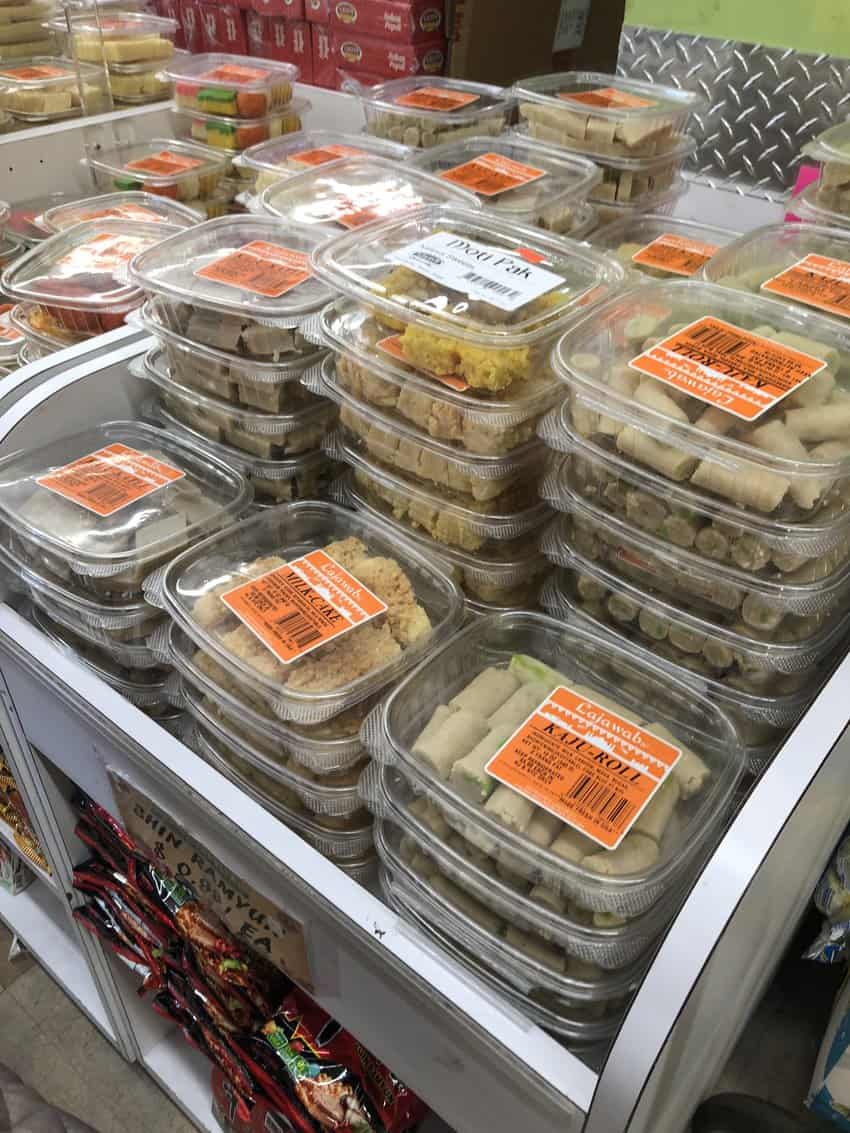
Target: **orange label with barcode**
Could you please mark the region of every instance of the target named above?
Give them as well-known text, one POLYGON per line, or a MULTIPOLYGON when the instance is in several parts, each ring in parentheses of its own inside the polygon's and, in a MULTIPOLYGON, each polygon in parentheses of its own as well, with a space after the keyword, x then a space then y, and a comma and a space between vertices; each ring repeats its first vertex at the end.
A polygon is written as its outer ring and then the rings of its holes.
POLYGON ((263 241, 253 241, 197 270, 194 275, 271 298, 278 298, 310 278, 312 270, 308 254, 263 241))
POLYGON ((559 92, 559 98, 568 101, 572 101, 589 106, 609 109, 639 109, 651 107, 657 104, 655 100, 647 99, 628 92, 609 87, 579 92, 559 92))
POLYGON ((128 171, 145 172, 163 176, 176 175, 204 165, 202 160, 167 151, 162 151, 156 154, 129 162, 123 167, 128 171))
POLYGON ((629 362, 631 368, 747 421, 757 419, 826 366, 825 361, 783 344, 763 337, 711 316, 705 316, 653 346, 629 362))
POLYGON ((322 550, 316 550, 222 594, 222 601, 279 661, 288 664, 347 632, 385 613, 388 606, 322 550))
POLYGON ((796 263, 762 284, 761 290, 787 298, 845 318, 850 317, 850 262, 813 254, 809 254, 796 263))
POLYGON ((351 146, 334 144, 323 147, 303 151, 289 155, 289 161, 309 166, 316 166, 341 159, 345 157, 362 155, 364 151, 351 146))
POLYGON ((71 72, 59 67, 44 65, 14 67, 0 71, 0 75, 22 81, 31 81, 74 76, 71 72))
POLYGON ((545 175, 545 171, 516 161, 497 153, 486 153, 441 173, 441 178, 484 196, 494 196, 536 181, 545 175))
POLYGON ((60 268, 63 275, 79 274, 84 272, 113 273, 157 241, 153 236, 126 235, 115 233, 103 233, 77 246, 56 261, 56 268, 60 268))
POLYGON ((449 112, 462 108, 479 101, 480 96, 476 93, 431 87, 423 87, 400 96, 395 101, 396 105, 406 107, 436 111, 449 112))
MULTIPOLYGON (((401 335, 395 335, 384 338, 377 343, 377 347, 394 359, 408 366, 410 365, 404 354, 401 335)), ((468 383, 462 378, 452 375, 443 375, 430 371, 422 371, 430 377, 457 392, 465 392, 468 388, 468 383)))
POLYGON ((267 77, 269 73, 266 69, 248 67, 232 64, 225 64, 214 69, 203 73, 197 76, 198 80, 203 81, 207 80, 243 84, 247 82, 253 82, 267 77))
POLYGON ((106 517, 184 477, 185 473, 151 456, 117 442, 98 450, 38 479, 37 484, 102 517, 106 517))
POLYGON ((698 272, 718 250, 718 246, 670 233, 664 233, 632 255, 633 263, 684 276, 689 276, 698 272))
POLYGON ((609 850, 617 847, 681 756, 681 749, 565 686, 559 686, 538 706, 486 765, 487 773, 609 850))

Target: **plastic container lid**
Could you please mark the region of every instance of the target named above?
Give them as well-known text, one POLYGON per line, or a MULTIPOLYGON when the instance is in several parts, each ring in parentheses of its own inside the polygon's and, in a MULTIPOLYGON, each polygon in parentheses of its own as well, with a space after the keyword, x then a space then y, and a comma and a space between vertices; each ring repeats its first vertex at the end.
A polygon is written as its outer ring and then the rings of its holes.
POLYGON ((332 504, 306 501, 260 513, 171 561, 162 578, 161 595, 167 611, 196 643, 243 683, 248 683, 279 717, 310 724, 330 718, 384 686, 452 632, 460 618, 463 597, 444 572, 383 524, 356 516, 332 504), (274 604, 291 603, 291 635, 284 640, 279 619, 252 630, 219 596, 238 587, 239 595, 231 600, 259 627, 257 617, 249 613, 252 562, 267 572, 271 589, 280 593, 274 604), (343 618, 360 633, 339 639, 339 613, 311 614, 303 599, 294 597, 304 585, 281 581, 290 575, 310 577, 324 590, 329 585, 358 589, 362 605, 343 618), (338 543, 343 563, 328 566, 322 549, 338 543), (363 594, 368 583, 392 597, 390 606, 372 592, 363 594), (305 564, 283 576, 279 568, 310 555, 305 564))
POLYGON ((740 234, 732 230, 687 219, 649 214, 642 214, 632 217, 625 217, 601 227, 591 235, 589 242, 595 247, 615 254, 624 267, 635 272, 635 279, 648 275, 668 279, 674 276, 691 276, 697 274, 718 249, 736 239, 740 234))
POLYGON ((80 336, 58 327, 51 331, 41 326, 32 324, 34 320, 37 324, 41 321, 42 308, 39 304, 29 303, 18 303, 10 311, 10 323, 23 334, 27 341, 27 345, 36 347, 41 352, 40 357, 75 344, 80 340, 80 336))
POLYGON ((177 201, 143 192, 125 191, 92 197, 66 204, 57 205, 42 213, 42 223, 53 233, 62 231, 84 221, 107 219, 138 221, 149 223, 165 223, 175 227, 185 228, 199 223, 198 213, 177 201))
POLYGON ((802 147, 801 153, 815 161, 823 163, 837 162, 850 165, 850 121, 845 120, 828 128, 802 147))
POLYGON ((177 20, 141 12, 122 11, 104 18, 97 12, 86 14, 69 16, 63 15, 54 17, 48 21, 47 26, 50 30, 65 33, 69 32, 75 37, 102 37, 105 41, 149 37, 173 39, 176 35, 179 25, 177 20))
POLYGON ((512 109, 515 101, 510 92, 499 86, 434 75, 419 75, 394 79, 372 86, 367 86, 348 80, 342 88, 359 97, 368 117, 375 112, 387 112, 406 118, 427 120, 446 126, 467 126, 478 121, 497 116, 506 116, 512 109))
POLYGON ((473 195, 413 167, 404 168, 396 159, 367 156, 348 158, 297 173, 268 187, 260 196, 260 206, 268 213, 294 224, 326 226, 330 231, 355 229, 377 220, 386 220, 427 204, 455 203, 476 209, 477 201, 473 195))
POLYGON ((270 217, 227 216, 171 236, 134 260, 131 277, 140 288, 170 300, 229 314, 243 315, 274 327, 296 326, 331 298, 327 286, 315 276, 309 258, 323 235, 270 217))
POLYGON ((648 283, 613 299, 562 338, 553 353, 553 366, 570 390, 570 414, 574 426, 581 434, 665 475, 759 513, 785 519, 808 517, 831 499, 850 473, 850 396, 842 370, 842 334, 833 320, 701 281, 687 280, 673 283, 648 283), (763 384, 768 371, 777 375, 776 384, 763 384), (707 363, 732 372, 728 377, 707 363))
POLYGON ((199 102, 213 114, 222 108, 221 93, 236 95, 236 113, 238 117, 249 119, 260 117, 271 108, 288 102, 292 84, 299 78, 299 67, 290 63, 233 54, 217 53, 203 53, 172 62, 165 69, 165 74, 178 84, 175 91, 179 103, 181 95, 196 96, 199 102), (277 93, 282 86, 290 88, 285 99, 278 100, 277 93))
POLYGON ((194 179, 208 177, 221 178, 226 169, 226 159, 205 146, 169 138, 155 138, 142 142, 122 142, 110 149, 97 149, 89 146, 85 160, 92 170, 110 178, 139 183, 151 192, 164 191, 194 179))
POLYGON ((331 286, 362 303, 369 304, 397 320, 490 349, 522 347, 536 343, 560 329, 568 319, 600 299, 622 280, 621 268, 583 246, 545 235, 540 230, 515 225, 453 206, 427 206, 406 217, 374 224, 366 243, 356 231, 323 243, 314 256, 316 274, 331 286))
POLYGON ((27 247, 22 241, 8 235, 0 234, 0 268, 6 267, 20 256, 26 251, 27 247))
POLYGON ((0 460, 0 517, 25 542, 55 554, 80 575, 107 578, 128 572, 139 578, 192 541, 239 515, 250 502, 251 492, 243 477, 235 470, 149 426, 133 422, 111 422, 31 450, 14 452, 0 460))
MULTIPOLYGON (((76 62, 56 56, 34 56, 26 59, 7 60, 0 65, 0 92, 4 89, 13 92, 49 92, 55 89, 64 89, 71 83, 77 91, 78 79, 101 87, 105 82, 102 68, 82 62, 76 62)), ((79 106, 71 108, 71 112, 79 114, 81 110, 79 106)), ((51 112, 50 116, 56 117, 56 112, 51 112)), ((16 110, 14 106, 8 108, 16 110)))
POLYGON ((44 211, 59 204, 68 203, 79 199, 79 192, 71 193, 59 192, 13 204, 6 222, 6 232, 30 246, 41 242, 51 235, 50 231, 40 223, 40 218, 44 211))
POLYGON ((671 185, 656 192, 646 193, 633 200, 625 201, 608 200, 610 201, 594 200, 593 204, 596 210, 600 226, 629 219, 634 220, 649 213, 656 215, 669 215, 685 192, 686 184, 683 178, 677 174, 671 185))
MULTIPOLYGON (((850 226, 850 214, 841 212, 827 207, 819 202, 818 197, 819 186, 815 183, 811 183, 798 195, 789 199, 787 203, 788 211, 798 215, 802 221, 827 227, 845 228, 850 226)), ((847 162, 850 164, 850 155, 847 162)))
POLYGON ((331 130, 310 130, 306 129, 261 143, 244 150, 238 162, 240 170, 249 170, 251 174, 270 174, 276 179, 348 157, 371 155, 404 160, 410 156, 411 150, 404 145, 362 134, 352 134, 331 130))
POLYGON ((778 224, 763 227, 747 233, 723 249, 704 267, 703 278, 720 285, 754 293, 764 298, 804 307, 819 315, 836 320, 846 327, 850 316, 850 234, 842 229, 826 228, 810 224, 778 224))
MULTIPOLYGON (((637 915, 680 886, 684 875, 719 834, 744 763, 735 729, 728 717, 692 686, 665 671, 652 707, 629 696, 608 675, 612 661, 622 674, 652 675, 652 666, 628 647, 533 613, 514 612, 491 616, 469 626, 421 663, 367 719, 361 734, 366 747, 381 764, 397 765, 416 793, 425 793, 455 831, 514 873, 548 887, 591 910, 627 916, 637 915), (486 774, 477 782, 471 778, 473 759, 451 777, 451 770, 493 729, 498 737, 529 726, 530 713, 543 704, 561 720, 575 720, 572 729, 561 723, 568 736, 590 734, 589 729, 605 728, 605 750, 613 755, 610 737, 625 732, 643 751, 655 745, 648 728, 661 728, 655 735, 681 752, 678 758, 665 747, 671 785, 663 793, 675 803, 666 823, 656 807, 639 815, 627 849, 606 850, 603 843, 553 820, 559 814, 542 813, 521 793, 502 784, 488 795, 494 781, 486 774), (466 698, 467 707, 448 704, 485 671, 486 675, 466 698), (488 800, 472 803, 456 784, 465 781, 488 800), (441 722, 431 720, 439 706, 449 707, 441 722), (551 706, 553 689, 566 688, 551 706), (440 732, 447 721, 450 725, 441 742, 440 732), (431 742, 423 731, 431 723, 431 742)), ((558 770, 566 791, 574 777, 542 743, 537 749, 546 765, 558 770)), ((543 788, 528 786, 539 800, 548 796, 543 788)), ((522 784, 510 766, 502 774, 522 784)))

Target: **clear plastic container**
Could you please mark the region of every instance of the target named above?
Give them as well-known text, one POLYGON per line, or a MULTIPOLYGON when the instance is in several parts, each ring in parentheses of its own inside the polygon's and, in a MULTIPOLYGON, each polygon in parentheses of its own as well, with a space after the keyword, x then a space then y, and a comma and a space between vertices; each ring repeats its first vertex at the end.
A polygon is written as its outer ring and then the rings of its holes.
POLYGON ((401 421, 414 425, 436 440, 473 453, 492 456, 503 455, 532 440, 536 423, 562 396, 562 388, 547 366, 530 374, 527 380, 498 397, 471 389, 457 389, 406 365, 392 350, 396 336, 387 335, 375 318, 350 301, 336 300, 326 306, 319 316, 321 341, 336 353, 335 383, 358 399, 401 421))
POLYGON ((157 337, 170 373, 181 385, 210 394, 233 405, 274 414, 288 413, 314 403, 314 399, 300 381, 306 367, 317 364, 321 360, 322 351, 316 349, 308 356, 268 363, 237 359, 232 354, 193 342, 171 330, 157 318, 149 304, 132 313, 129 321, 157 337))
MULTIPOLYGON (((480 553, 469 553, 402 526, 403 535, 419 544, 425 554, 440 558, 445 562, 453 579, 460 587, 468 600, 494 608, 527 608, 535 603, 542 577, 550 567, 547 559, 540 553, 533 535, 522 541, 522 546, 517 548, 510 544, 505 545, 514 554, 501 556, 497 553, 488 558, 480 553)), ((386 516, 355 483, 353 472, 349 470, 331 489, 330 498, 376 518, 387 520, 386 516)))
POLYGON ((25 341, 22 333, 11 320, 12 304, 0 304, 0 367, 11 372, 17 365, 18 354, 25 341))
POLYGON ((696 151, 696 142, 690 135, 684 135, 669 153, 644 158, 624 157, 618 158, 596 159, 602 171, 603 177, 590 191, 589 200, 596 204, 629 204, 641 206, 644 211, 650 211, 653 205, 682 184, 681 172, 687 160, 696 151))
POLYGON ((824 625, 785 640, 768 633, 760 634, 741 622, 727 626, 690 611, 609 569, 605 564, 588 558, 577 549, 569 521, 564 517, 545 532, 540 546, 552 563, 567 568, 567 592, 582 611, 695 675, 707 676, 741 690, 767 696, 804 686, 808 671, 832 654, 848 631, 850 620, 846 612, 824 625))
POLYGON ((79 191, 72 193, 58 192, 42 197, 19 202, 11 206, 11 210, 5 224, 6 235, 11 236, 30 247, 41 242, 52 233, 40 223, 41 214, 49 208, 79 199, 79 191))
POLYGON ((472 624, 427 658, 367 719, 360 736, 378 763, 396 766, 416 794, 422 794, 437 807, 451 828, 511 873, 546 887, 589 910, 631 917, 640 914, 666 896, 678 892, 687 876, 721 832, 744 761, 735 728, 727 716, 691 685, 653 667, 627 646, 537 614, 518 612, 492 616, 472 624), (610 850, 572 829, 507 786, 498 786, 486 775, 472 776, 472 761, 460 762, 490 730, 511 732, 560 685, 602 710, 598 725, 608 718, 608 728, 638 727, 646 744, 648 728, 682 751, 661 794, 665 807, 642 813, 618 849, 610 850), (608 676, 611 665, 658 680, 657 698, 650 711, 608 676), (448 703, 486 673, 460 706, 448 703))
POLYGON ((171 664, 179 675, 181 691, 178 703, 184 704, 183 693, 187 689, 202 697, 208 706, 212 704, 225 719, 254 733, 288 753, 300 764, 316 774, 325 775, 349 769, 363 762, 366 753, 359 739, 359 729, 374 700, 370 699, 327 721, 309 725, 281 721, 273 715, 262 697, 257 696, 250 684, 238 681, 204 652, 175 624, 171 623, 167 630, 167 652, 159 654, 171 664))
POLYGON ((572 71, 519 79, 511 89, 518 103, 520 118, 534 138, 596 157, 645 157, 668 152, 674 148, 690 117, 706 106, 706 100, 701 95, 671 87, 596 72, 572 71))
POLYGON ((850 375, 846 371, 843 337, 833 320, 694 279, 667 283, 647 283, 616 298, 562 338, 553 354, 553 366, 570 391, 566 413, 574 432, 668 479, 757 514, 792 523, 810 519, 848 492, 850 473, 850 375), (767 374, 776 374, 777 386, 765 381, 767 374), (730 377, 711 367, 731 369, 730 377))
POLYGON ((850 315, 850 234, 840 229, 819 227, 813 224, 777 224, 763 227, 747 233, 723 249, 704 268, 703 277, 711 282, 798 307, 802 306, 819 315, 836 320, 846 328, 850 315))
POLYGON ((234 118, 249 119, 261 118, 287 105, 292 98, 293 86, 299 75, 298 67, 288 63, 231 54, 207 53, 188 57, 167 67, 165 72, 175 85, 175 104, 181 109, 234 118))
POLYGON ((88 592, 113 595, 138 593, 144 576, 188 545, 239 516, 251 501, 250 488, 240 473, 151 426, 132 422, 111 422, 28 451, 14 452, 0 460, 0 516, 26 550, 37 571, 43 565, 61 577, 68 570, 75 583, 88 592))
POLYGON ((179 202, 144 192, 126 191, 100 195, 66 204, 57 205, 42 214, 42 223, 53 233, 60 232, 82 222, 105 219, 126 220, 168 224, 175 228, 187 228, 199 222, 198 214, 179 202))
POLYGON ((474 136, 499 135, 510 122, 515 102, 509 91, 497 86, 447 77, 418 75, 390 80, 371 87, 347 80, 342 88, 358 97, 364 110, 367 133, 413 148, 431 148, 449 141, 474 136))
POLYGON ((448 143, 421 153, 415 159, 416 165, 451 184, 476 194, 484 208, 502 217, 564 235, 573 235, 583 218, 579 207, 603 176, 598 167, 588 159, 548 149, 531 140, 517 136, 477 137, 448 143))
POLYGON ((319 852, 341 866, 348 863, 356 863, 373 849, 372 822, 350 829, 338 829, 334 821, 318 815, 311 815, 300 802, 297 795, 278 781, 266 776, 211 734, 197 728, 188 741, 190 746, 215 769, 242 788, 246 793, 287 826, 291 828, 319 852))
MULTIPOLYGON (((452 632, 460 619, 463 597, 441 568, 432 565, 413 545, 399 540, 386 525, 356 516, 332 504, 306 501, 256 515, 172 560, 162 578, 161 593, 166 609, 188 635, 237 679, 250 684, 278 717, 309 724, 325 720, 357 703, 396 678, 452 632), (335 544, 342 568, 355 579, 344 586, 374 587, 386 611, 362 618, 355 634, 342 629, 342 636, 320 629, 324 644, 315 640, 315 629, 305 653, 303 644, 268 646, 222 601, 220 595, 279 567, 335 544)), ((291 627, 301 633, 299 618, 293 618, 291 627)))
POLYGON ((131 367, 132 372, 153 384, 161 403, 172 417, 212 440, 222 442, 242 451, 266 460, 281 460, 318 448, 326 432, 336 421, 337 411, 334 405, 318 400, 288 414, 276 415, 237 408, 221 399, 199 392, 172 379, 161 350, 155 348, 148 353, 141 365, 131 367))
POLYGON ((850 121, 845 120, 829 128, 802 147, 802 155, 820 163, 820 174, 814 194, 814 203, 819 207, 846 214, 850 213, 850 121))
POLYGON ((355 230, 323 244, 314 257, 316 274, 330 285, 374 312, 381 323, 400 333, 399 348, 406 362, 419 369, 462 378, 470 387, 496 392, 527 380, 546 357, 556 335, 575 316, 603 298, 623 280, 622 269, 607 258, 580 245, 532 229, 451 206, 426 206, 405 218, 374 224, 367 244, 355 230))
MULTIPOLYGON (((754 691, 746 676, 717 677, 709 675, 707 666, 701 669, 693 655, 675 661, 671 655, 661 655, 652 648, 656 643, 642 642, 610 617, 608 610, 589 596, 596 590, 592 581, 575 585, 569 571, 556 571, 547 577, 541 589, 540 606, 553 617, 583 627, 593 633, 606 632, 629 641, 630 648, 641 651, 652 664, 669 668, 677 677, 689 679, 731 718, 744 745, 748 768, 753 774, 762 769, 765 748, 776 745, 791 727, 799 721, 832 668, 833 658, 829 657, 813 672, 787 674, 776 678, 769 692, 754 691)), ((656 693, 651 682, 640 675, 626 674, 624 686, 633 696, 642 696, 646 704, 651 704, 656 693)), ((611 667, 612 680, 623 675, 611 667)))
POLYGON ((236 155, 251 147, 301 130, 303 117, 311 107, 309 100, 298 98, 289 104, 261 118, 251 119, 210 115, 197 112, 173 110, 172 115, 177 136, 190 136, 193 141, 231 155, 236 155))
POLYGON ((73 612, 65 605, 55 602, 42 591, 30 590, 30 598, 33 605, 47 616, 51 624, 73 635, 75 639, 89 644, 97 650, 97 656, 107 658, 123 669, 129 671, 135 671, 161 668, 161 663, 159 659, 144 642, 116 642, 104 634, 77 621, 73 612))
POLYGON ((28 345, 38 350, 41 357, 75 344, 89 336, 76 334, 59 325, 41 305, 33 303, 18 303, 10 311, 10 323, 23 333, 28 345))
POLYGON ((310 257, 323 234, 268 217, 226 217, 174 235, 134 260, 130 274, 135 283, 148 294, 150 308, 155 318, 183 337, 237 356, 268 362, 315 354, 315 347, 305 342, 300 329, 307 318, 331 298, 329 288, 315 276, 310 257))
POLYGON ((787 202, 788 211, 798 216, 801 221, 832 228, 845 228, 850 226, 850 190, 848 194, 846 205, 838 205, 833 208, 819 202, 818 187, 815 182, 806 186, 799 195, 789 198, 787 202))
POLYGON ((176 20, 144 13, 127 11, 104 17, 99 13, 55 17, 47 23, 51 30, 69 34, 71 54, 80 61, 91 63, 128 63, 142 61, 168 61, 174 54, 174 41, 179 27, 176 20))
POLYGON ((671 188, 655 193, 646 195, 635 201, 620 202, 616 201, 594 201, 593 206, 596 211, 598 225, 603 226, 626 220, 634 221, 647 214, 659 216, 672 214, 679 200, 686 191, 686 183, 683 178, 677 177, 671 188))
POLYGON ((600 228, 593 233, 590 243, 595 247, 614 254, 636 282, 643 277, 669 279, 673 276, 691 276, 697 274, 713 255, 724 245, 736 239, 740 233, 698 221, 664 216, 642 214, 634 217, 626 217, 600 228))
POLYGON ((104 333, 122 325, 128 312, 141 303, 141 290, 127 279, 127 271, 130 260, 162 239, 171 228, 162 224, 106 218, 82 223, 53 237, 27 252, 3 271, 0 283, 3 291, 17 301, 30 301, 41 305, 51 320, 71 332, 89 335, 104 333))
POLYGON ((203 146, 170 138, 156 138, 141 142, 122 142, 109 149, 88 147, 85 161, 90 169, 97 189, 105 192, 124 191, 142 191, 190 204, 213 197, 228 168, 226 159, 203 146))
POLYGON ((132 105, 140 105, 169 98, 171 94, 171 83, 163 71, 163 64, 161 60, 109 64, 110 87, 115 100, 123 104, 132 105))
POLYGON ((328 378, 333 372, 334 360, 328 355, 323 365, 325 381, 308 380, 308 388, 339 403, 339 427, 335 444, 344 452, 346 461, 351 453, 358 454, 415 487, 442 493, 446 501, 468 509, 485 506, 496 511, 515 511, 533 504, 537 497, 537 480, 543 469, 546 448, 534 440, 501 457, 482 456, 457 450, 381 413, 368 404, 360 403, 328 378))
POLYGON ((519 930, 512 920, 507 922, 446 878, 432 858, 405 840, 399 829, 388 823, 379 823, 375 829, 375 844, 384 869, 383 883, 402 894, 406 902, 418 910, 425 920, 436 925, 475 954, 484 966, 491 968, 519 992, 533 999, 555 997, 567 1008, 582 1014, 601 1017, 622 1010, 631 992, 638 984, 642 970, 640 963, 622 971, 604 971, 595 965, 579 961, 560 948, 543 940, 537 933, 519 930))
POLYGON ((26 245, 13 237, 6 235, 0 235, 0 269, 7 267, 22 255, 26 250, 26 245))
POLYGON ((0 67, 0 108, 8 111, 21 121, 32 123, 53 121, 75 116, 81 113, 94 114, 108 112, 112 107, 105 74, 101 68, 50 56, 37 56, 0 67))
POLYGON ((260 144, 244 151, 236 164, 240 175, 244 180, 253 182, 255 192, 259 194, 282 178, 343 158, 364 155, 372 155, 403 161, 411 154, 409 148, 400 144, 360 134, 352 134, 331 130, 302 130, 282 138, 260 144))
POLYGON ((455 204, 477 209, 478 201, 471 193, 455 187, 409 165, 405 168, 397 159, 368 156, 341 159, 328 165, 321 165, 278 181, 265 190, 260 199, 261 208, 268 214, 298 225, 321 225, 332 231, 355 229, 377 220, 387 220, 427 204, 455 204))

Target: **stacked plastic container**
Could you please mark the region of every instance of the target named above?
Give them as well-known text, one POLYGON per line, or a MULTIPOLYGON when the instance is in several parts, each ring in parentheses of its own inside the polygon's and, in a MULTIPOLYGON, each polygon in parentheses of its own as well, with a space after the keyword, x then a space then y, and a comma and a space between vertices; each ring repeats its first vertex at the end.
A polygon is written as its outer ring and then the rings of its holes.
POLYGON ((827 129, 802 147, 802 154, 820 165, 818 181, 806 188, 801 196, 793 201, 794 210, 799 211, 802 218, 824 225, 841 225, 850 222, 850 121, 844 121, 827 129), (798 201, 802 207, 798 209, 798 201))
POLYGON ((666 674, 629 645, 530 612, 505 612, 474 623, 429 657, 368 717, 361 734, 374 762, 361 785, 378 820, 376 837, 385 897, 536 1023, 579 1049, 599 1047, 610 1039, 684 888, 721 831, 744 763, 733 725, 726 715, 690 685, 666 674), (643 752, 651 757, 643 766, 667 767, 642 810, 614 775, 599 780, 585 774, 594 754, 605 753, 610 770, 643 752))
POLYGON ((56 10, 52 0, 32 0, 22 3, 16 0, 0 4, 0 62, 16 61, 42 55, 52 55, 55 49, 55 40, 50 30, 46 28, 45 21, 56 10))
POLYGON ((628 274, 630 285, 646 279, 665 279, 686 278, 700 274, 708 263, 721 249, 740 235, 735 231, 693 220, 643 213, 614 221, 594 231, 588 240, 593 246, 616 256, 628 274))
POLYGON ((0 461, 0 561, 23 589, 33 607, 37 623, 63 650, 70 650, 117 691, 150 716, 169 722, 175 713, 166 689, 168 672, 148 641, 163 619, 162 611, 146 602, 141 589, 147 576, 189 545, 242 515, 251 501, 251 489, 240 473, 155 428, 132 422, 113 422, 26 452, 15 452, 0 461))
POLYGON ((533 433, 538 420, 563 394, 547 363, 551 347, 565 325, 620 283, 623 274, 614 263, 579 245, 453 205, 429 205, 404 216, 347 233, 323 244, 314 257, 316 274, 341 296, 315 319, 316 340, 333 351, 306 380, 340 403, 340 428, 329 439, 329 453, 350 467, 344 484, 336 486, 341 498, 368 514, 385 516, 401 534, 414 536, 432 556, 448 561, 474 612, 534 601, 534 585, 546 565, 536 545, 549 513, 536 492, 546 452, 533 433))
POLYGON ((332 463, 322 450, 324 435, 338 416, 333 404, 308 392, 299 379, 322 358, 322 352, 304 337, 303 326, 329 299, 329 290, 314 276, 309 257, 323 234, 266 217, 241 216, 208 222, 175 235, 134 260, 131 271, 135 284, 148 296, 138 322, 158 339, 159 347, 148 355, 140 372, 153 389, 157 418, 182 437, 201 444, 250 478, 259 502, 273 504, 321 495, 333 476, 332 463))
POLYGON ((373 856, 372 823, 356 787, 367 757, 358 735, 361 722, 390 684, 452 635, 462 615, 462 596, 443 570, 381 523, 364 519, 331 504, 307 501, 265 511, 211 538, 174 560, 159 578, 151 579, 147 595, 170 615, 171 624, 158 635, 180 677, 181 701, 195 719, 197 751, 339 866, 359 876, 369 869, 373 856))
POLYGON ((548 610, 568 618, 579 614, 662 659, 672 671, 697 676, 700 687, 731 714, 747 742, 751 768, 761 767, 781 734, 802 714, 850 627, 850 511, 850 393, 843 332, 829 320, 797 308, 693 280, 671 283, 648 283, 610 302, 560 341, 552 362, 568 393, 567 401, 541 424, 541 433, 553 448, 571 455, 544 484, 544 497, 563 514, 544 538, 544 552, 564 570, 547 587, 542 601, 548 610))
POLYGON ((107 79, 101 68, 50 56, 37 56, 4 65, 0 70, 0 108, 11 114, 13 121, 18 128, 31 128, 42 124, 79 116, 103 113, 113 110, 107 79))
POLYGON ((593 72, 572 71, 518 80, 512 90, 519 109, 520 130, 539 142, 589 157, 601 167, 604 176, 589 195, 603 223, 644 212, 669 212, 682 190, 681 169, 697 147, 693 138, 685 132, 691 114, 699 111, 705 103, 699 95, 674 88, 593 72))
POLYGON ((24 364, 21 358, 21 352, 26 342, 20 329, 16 327, 12 319, 12 312, 14 308, 12 304, 2 303, 0 307, 0 378, 6 377, 17 369, 19 365, 24 364))

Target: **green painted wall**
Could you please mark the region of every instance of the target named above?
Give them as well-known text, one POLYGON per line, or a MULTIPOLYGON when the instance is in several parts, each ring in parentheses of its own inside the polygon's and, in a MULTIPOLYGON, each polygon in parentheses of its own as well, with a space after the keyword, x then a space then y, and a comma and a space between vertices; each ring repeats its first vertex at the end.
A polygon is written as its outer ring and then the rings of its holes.
POLYGON ((626 0, 625 24, 650 26, 684 32, 790 48, 807 53, 828 53, 841 56, 850 56, 850 2, 846 0, 626 0))

